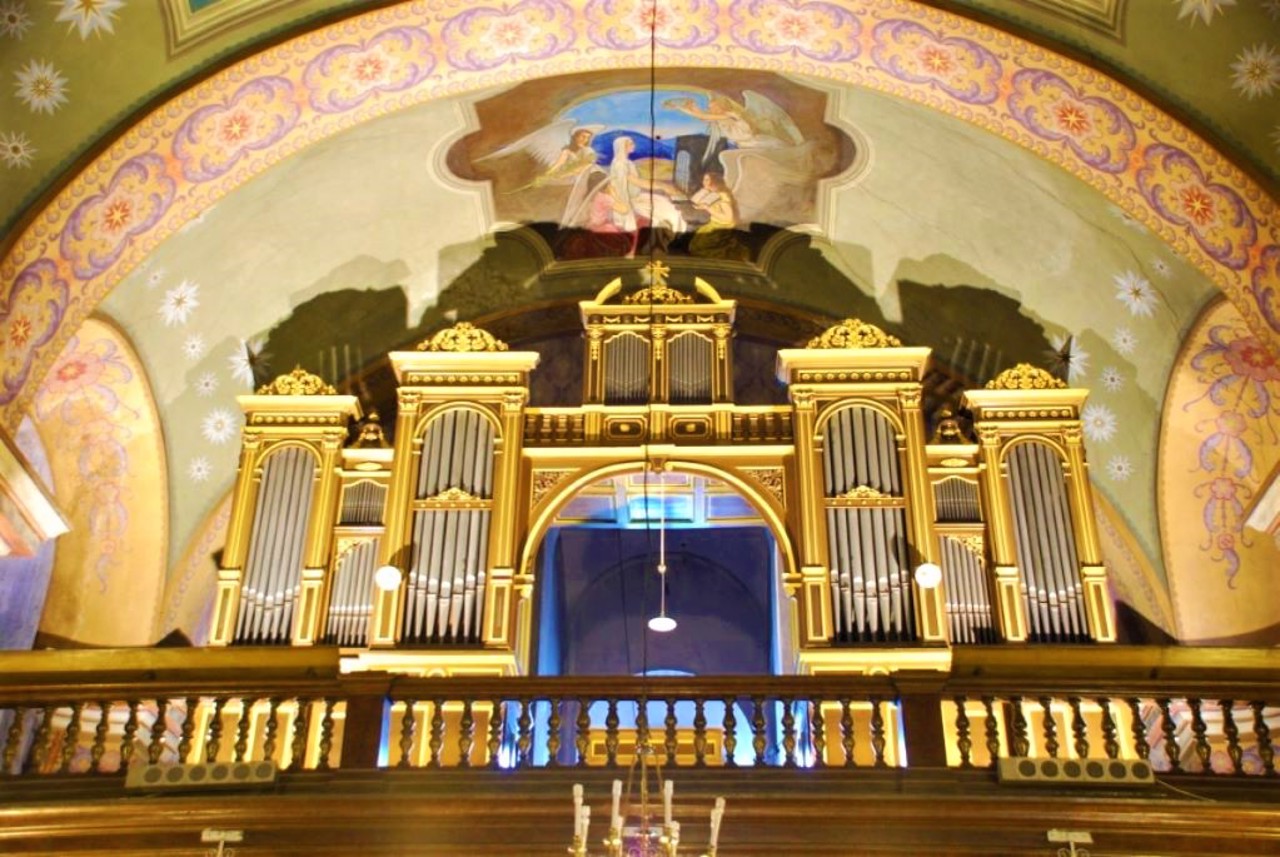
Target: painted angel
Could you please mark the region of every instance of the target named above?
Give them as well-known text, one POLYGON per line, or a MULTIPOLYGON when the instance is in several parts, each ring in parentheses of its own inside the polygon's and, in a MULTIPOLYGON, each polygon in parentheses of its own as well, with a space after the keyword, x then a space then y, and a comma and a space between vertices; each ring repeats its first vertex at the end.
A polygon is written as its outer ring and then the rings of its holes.
POLYGON ((541 169, 538 176, 530 183, 510 192, 545 186, 571 185, 597 164, 598 154, 591 145, 595 135, 604 129, 604 125, 582 125, 566 118, 547 125, 504 147, 477 159, 482 161, 523 153, 533 158, 541 169))

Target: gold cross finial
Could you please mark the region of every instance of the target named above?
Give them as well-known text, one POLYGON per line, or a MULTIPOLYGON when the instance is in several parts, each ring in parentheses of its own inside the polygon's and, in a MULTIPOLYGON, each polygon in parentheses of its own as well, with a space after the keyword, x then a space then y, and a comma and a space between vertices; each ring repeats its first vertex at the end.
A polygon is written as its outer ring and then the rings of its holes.
POLYGON ((667 285, 667 277, 670 272, 670 268, 658 260, 653 260, 646 264, 644 269, 647 273, 648 280, 651 285, 660 287, 667 285))

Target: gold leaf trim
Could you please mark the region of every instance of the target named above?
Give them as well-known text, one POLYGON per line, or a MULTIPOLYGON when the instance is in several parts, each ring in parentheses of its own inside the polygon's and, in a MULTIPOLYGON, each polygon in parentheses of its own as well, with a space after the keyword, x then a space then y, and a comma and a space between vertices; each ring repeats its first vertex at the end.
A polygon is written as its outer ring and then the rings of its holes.
POLYGON ((1044 370, 1026 363, 1020 363, 1015 366, 1002 372, 998 376, 987 383, 985 388, 996 390, 1028 390, 1051 389, 1065 389, 1067 384, 1044 370))
POLYGON ((852 500, 867 499, 885 499, 893 496, 884 493, 870 486, 861 485, 850 489, 842 494, 836 496, 840 499, 848 499, 852 500))
POLYGON ((665 285, 659 285, 651 287, 646 287, 625 297, 623 303, 633 305, 660 304, 665 305, 686 304, 695 302, 691 295, 665 285))
POLYGON ((902 343, 898 338, 888 334, 878 327, 855 318, 847 318, 826 330, 820 335, 809 340, 805 348, 811 349, 858 348, 878 348, 901 347, 902 343))
POLYGON ((258 395, 276 395, 285 396, 308 395, 337 395, 336 389, 318 376, 303 369, 299 366, 290 372, 279 376, 272 381, 259 387, 257 391, 258 395))
POLYGON ((452 327, 439 331, 429 338, 418 344, 417 350, 436 352, 499 352, 508 350, 508 345, 484 330, 464 321, 456 324, 452 327))
POLYGON ((475 496, 463 489, 455 486, 444 490, 436 495, 424 499, 430 502, 471 502, 484 499, 475 496))

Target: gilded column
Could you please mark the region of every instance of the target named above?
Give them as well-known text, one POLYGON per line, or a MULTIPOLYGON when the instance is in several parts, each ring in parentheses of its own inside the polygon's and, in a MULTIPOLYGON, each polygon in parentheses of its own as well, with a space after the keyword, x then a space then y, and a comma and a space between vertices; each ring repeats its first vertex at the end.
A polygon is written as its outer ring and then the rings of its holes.
POLYGON ((239 467, 233 492, 232 510, 218 578, 209 646, 229 646, 235 631, 235 623, 238 616, 245 558, 247 554, 256 496, 256 486, 261 477, 257 472, 262 444, 261 432, 250 428, 243 430, 239 467))
MULTIPOLYGON (((937 539, 933 524, 935 517, 933 492, 929 479, 923 416, 920 408, 922 388, 917 384, 898 390, 898 405, 904 428, 904 447, 905 481, 910 536, 915 552, 914 563, 934 562, 937 539)), ((923 587, 916 583, 913 576, 914 601, 919 639, 925 642, 946 643, 948 638, 945 589, 942 583, 932 587, 923 587)))
POLYGON ((507 648, 512 645, 512 629, 516 627, 517 611, 516 599, 512 598, 519 541, 516 527, 520 509, 527 504, 520 483, 522 457, 524 409, 529 393, 527 388, 506 391, 501 406, 502 435, 496 471, 497 479, 494 487, 487 581, 488 595, 485 600, 486 615, 482 626, 485 630, 485 646, 507 648))
POLYGON ((1000 458, 1001 440, 999 429, 993 426, 977 425, 980 442, 980 460, 982 467, 979 477, 984 502, 987 512, 987 542, 990 546, 993 569, 992 587, 997 623, 1004 641, 1024 642, 1028 637, 1027 621, 1020 577, 1017 566, 1015 538, 1012 528, 1012 512, 1007 501, 1006 479, 1000 458))
POLYGON ((341 451, 346 439, 346 430, 325 432, 320 442, 318 481, 311 519, 308 523, 304 556, 304 565, 292 639, 293 645, 312 645, 319 635, 324 612, 327 570, 332 549, 334 527, 338 517, 338 505, 341 483, 341 451))
POLYGON ((418 391, 401 389, 397 391, 398 409, 392 474, 390 479, 384 515, 384 532, 380 547, 379 564, 393 566, 401 571, 401 585, 393 590, 376 589, 374 606, 368 638, 370 647, 393 647, 399 638, 401 610, 409 557, 407 533, 413 481, 416 474, 417 459, 413 452, 419 445, 415 437, 422 397, 418 391))
POLYGON ((1107 587, 1106 570, 1103 565, 1082 441, 1082 428, 1077 423, 1064 428, 1062 436, 1067 455, 1065 470, 1075 530, 1083 595, 1090 636, 1098 642, 1114 642, 1117 637, 1113 604, 1107 587))

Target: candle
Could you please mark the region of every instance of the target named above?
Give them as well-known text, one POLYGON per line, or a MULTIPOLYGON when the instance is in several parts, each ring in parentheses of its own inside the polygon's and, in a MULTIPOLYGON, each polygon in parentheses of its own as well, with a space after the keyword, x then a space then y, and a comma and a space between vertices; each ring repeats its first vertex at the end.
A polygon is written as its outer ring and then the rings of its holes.
POLYGON ((711 813, 711 824, 709 844, 712 849, 717 848, 720 827, 725 807, 725 801, 722 797, 718 797, 711 813))
POLYGON ((620 832, 622 827, 620 811, 620 805, 622 789, 622 781, 618 779, 614 779, 612 785, 612 805, 611 822, 613 827, 620 832))
POLYGON ((585 847, 588 840, 588 833, 591 811, 589 806, 583 806, 581 809, 580 821, 581 829, 581 840, 585 847))
POLYGON ((581 827, 582 821, 583 795, 583 786, 580 784, 574 784, 572 790, 574 809, 574 836, 581 838, 583 834, 581 827))
POLYGON ((672 824, 672 804, 674 782, 669 779, 664 782, 663 791, 664 823, 669 826, 672 824))

